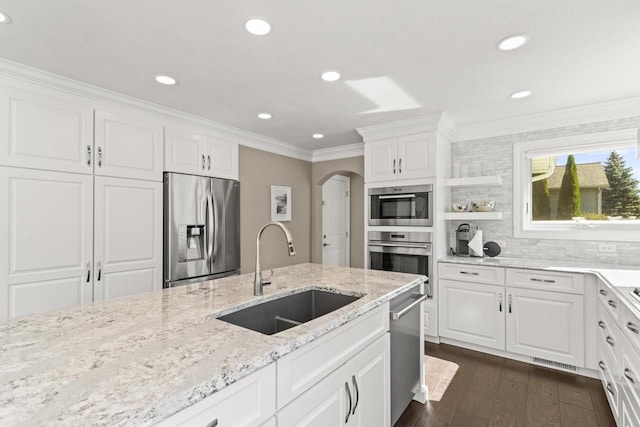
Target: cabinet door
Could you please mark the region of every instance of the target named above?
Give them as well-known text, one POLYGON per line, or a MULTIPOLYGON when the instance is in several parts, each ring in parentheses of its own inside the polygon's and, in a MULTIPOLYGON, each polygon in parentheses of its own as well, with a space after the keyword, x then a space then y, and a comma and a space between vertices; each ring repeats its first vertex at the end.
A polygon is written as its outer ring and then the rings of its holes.
POLYGON ((439 279, 440 286, 439 327, 441 336, 466 342, 503 350, 505 349, 505 288, 501 286, 487 285, 473 283, 445 280, 439 279))
POLYGON ((93 178, 88 175, 75 174, 17 168, 0 167, 0 319, 65 308, 92 301, 91 277, 87 278, 91 268, 93 233, 93 178))
POLYGON ((394 138, 389 140, 367 143, 365 145, 365 182, 385 181, 397 179, 397 140, 394 138))
POLYGON ((507 287, 507 351, 573 365, 580 367, 584 367, 584 318, 583 295, 577 295, 507 287))
POLYGON ((231 143, 209 138, 203 143, 201 152, 206 156, 206 166, 205 175, 221 178, 238 180, 238 145, 231 143))
POLYGON ((123 114, 101 110, 96 110, 95 117, 95 175, 162 181, 163 165, 163 129, 162 125, 123 114))
POLYGON ((96 268, 94 295, 96 301, 162 289, 162 257, 163 241, 162 214, 163 210, 162 199, 163 193, 162 183, 158 182, 102 177, 95 177, 95 235, 94 264, 96 268))
POLYGON ((190 174, 203 175, 207 167, 206 154, 202 152, 202 147, 205 142, 205 138, 199 134, 186 130, 170 128, 165 128, 165 170, 168 171, 190 174))
POLYGON ((13 166, 89 174, 93 173, 92 153, 93 147, 93 109, 69 96, 49 97, 15 89, 0 87, 0 140, 7 142, 0 145, 0 165, 13 166))
POLYGON ((398 179, 407 179, 431 177, 435 175, 434 161, 435 147, 434 142, 428 134, 420 134, 416 135, 404 136, 398 138, 398 179))

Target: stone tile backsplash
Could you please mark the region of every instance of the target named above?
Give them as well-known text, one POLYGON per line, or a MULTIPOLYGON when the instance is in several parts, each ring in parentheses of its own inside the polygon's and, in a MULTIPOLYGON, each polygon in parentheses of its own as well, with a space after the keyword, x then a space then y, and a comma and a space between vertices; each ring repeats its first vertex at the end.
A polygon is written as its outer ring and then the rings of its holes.
MULTIPOLYGON (((592 133, 640 127, 640 116, 630 118, 549 129, 523 133, 456 142, 452 144, 452 163, 467 164, 477 168, 482 164, 491 166, 495 172, 488 171, 489 175, 497 174, 503 177, 503 186, 458 188, 452 189, 451 202, 468 202, 482 200, 495 200, 496 204, 495 210, 503 212, 504 218, 500 221, 477 221, 471 225, 478 225, 483 231, 484 240, 495 240, 503 246, 502 256, 577 261, 591 261, 611 264, 634 265, 640 264, 640 235, 637 242, 614 242, 541 239, 513 239, 513 144, 517 142, 592 133), (598 248, 600 243, 612 243, 616 245, 616 253, 599 253, 598 248)), ((449 221, 452 230, 465 221, 449 221)))

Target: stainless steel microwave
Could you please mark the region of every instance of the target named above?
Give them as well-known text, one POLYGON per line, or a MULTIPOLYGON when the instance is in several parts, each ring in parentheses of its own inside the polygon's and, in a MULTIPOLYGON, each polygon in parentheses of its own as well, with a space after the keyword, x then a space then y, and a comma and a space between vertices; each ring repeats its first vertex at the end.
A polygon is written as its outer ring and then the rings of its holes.
POLYGON ((433 185, 428 184, 426 185, 420 185, 396 187, 376 188, 369 189, 368 195, 369 201, 369 226, 433 226, 433 185))

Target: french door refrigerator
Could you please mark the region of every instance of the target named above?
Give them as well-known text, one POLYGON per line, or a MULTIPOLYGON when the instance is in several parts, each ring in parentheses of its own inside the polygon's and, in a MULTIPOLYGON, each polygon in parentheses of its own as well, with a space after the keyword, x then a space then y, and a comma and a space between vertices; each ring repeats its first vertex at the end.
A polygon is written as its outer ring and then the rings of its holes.
POLYGON ((238 274, 240 265, 239 192, 239 185, 238 181, 175 173, 164 173, 164 288, 171 287, 192 282, 217 278, 238 274))

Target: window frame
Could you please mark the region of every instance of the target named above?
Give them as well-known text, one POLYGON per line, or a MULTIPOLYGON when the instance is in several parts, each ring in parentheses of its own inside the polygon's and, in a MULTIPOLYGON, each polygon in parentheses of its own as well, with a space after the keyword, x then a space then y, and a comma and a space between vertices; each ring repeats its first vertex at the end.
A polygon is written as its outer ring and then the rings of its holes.
POLYGON ((636 242, 640 241, 640 220, 602 221, 532 221, 530 204, 532 188, 531 181, 531 164, 530 159, 532 155, 542 155, 551 152, 571 151, 572 148, 584 151, 588 149, 596 151, 607 146, 619 145, 629 145, 637 148, 637 129, 618 130, 594 133, 520 142, 514 144, 513 209, 514 238, 608 241, 629 241, 636 242))

